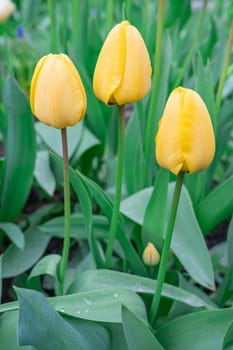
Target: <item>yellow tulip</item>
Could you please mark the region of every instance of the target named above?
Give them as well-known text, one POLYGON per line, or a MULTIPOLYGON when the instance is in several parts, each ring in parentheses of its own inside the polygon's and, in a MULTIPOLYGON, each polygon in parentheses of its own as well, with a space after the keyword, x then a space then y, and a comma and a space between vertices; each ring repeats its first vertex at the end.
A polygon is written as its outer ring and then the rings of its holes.
POLYGON ((206 106, 198 93, 193 90, 179 87, 172 92, 167 101, 163 115, 160 120, 158 132, 155 138, 156 146, 156 158, 160 166, 169 170, 176 175, 181 171, 185 171, 191 173, 205 169, 209 166, 213 159, 215 151, 215 137, 210 117, 206 106))
POLYGON ((42 122, 53 127, 62 129, 68 126, 72 126, 79 122, 85 115, 87 102, 86 99, 86 94, 79 74, 74 65, 68 56, 64 54, 50 54, 41 58, 37 64, 32 78, 30 94, 30 103, 33 114, 42 122))
POLYGON ((149 55, 142 37, 138 30, 127 21, 122 21, 121 23, 116 25, 110 32, 107 37, 100 52, 96 65, 94 74, 93 83, 94 92, 98 99, 99 99, 108 105, 118 104, 119 105, 135 102, 143 98, 149 91, 151 84, 151 76, 152 70, 149 55))
POLYGON ((148 243, 145 249, 144 248, 143 256, 143 260, 146 265, 153 266, 158 264, 160 260, 160 255, 159 253, 153 244, 153 243, 148 242, 148 243))
POLYGON ((0 23, 1 23, 7 20, 10 15, 14 12, 16 6, 15 5, 12 1, 8 0, 1 0, 0 3, 0 23))

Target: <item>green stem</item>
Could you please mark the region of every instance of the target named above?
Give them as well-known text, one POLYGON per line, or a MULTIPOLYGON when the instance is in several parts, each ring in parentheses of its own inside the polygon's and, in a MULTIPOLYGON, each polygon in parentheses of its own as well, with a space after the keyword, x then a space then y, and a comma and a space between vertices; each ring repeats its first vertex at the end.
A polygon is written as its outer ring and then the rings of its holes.
POLYGON ((110 265, 113 249, 118 224, 120 208, 121 192, 123 172, 124 152, 124 137, 125 111, 125 106, 119 106, 119 122, 118 145, 118 154, 117 175, 116 182, 115 197, 114 201, 112 217, 110 227, 109 239, 108 241, 105 260, 105 266, 107 269, 110 265))
POLYGON ((48 11, 50 19, 50 24, 51 42, 51 49, 53 53, 58 53, 58 47, 56 31, 55 9, 53 0, 48 0, 48 11))
POLYGON ((170 248, 171 241, 174 227, 176 216, 182 185, 184 176, 184 172, 180 172, 177 178, 171 208, 170 215, 166 235, 162 252, 157 281, 155 292, 153 296, 153 299, 150 311, 150 320, 152 326, 156 317, 160 302, 162 289, 165 278, 166 270, 168 259, 170 248))
POLYGON ((67 54, 68 50, 67 45, 68 36, 67 25, 67 0, 63 0, 62 4, 63 18, 62 26, 63 42, 63 49, 65 54, 67 54))
POLYGON ((78 43, 79 25, 79 18, 80 8, 80 4, 79 0, 72 0, 72 34, 71 32, 72 38, 72 47, 75 53, 76 53, 76 51, 78 46, 77 42, 78 43))
POLYGON ((225 55, 222 68, 221 75, 218 87, 216 98, 215 109, 215 114, 217 118, 217 114, 218 115, 221 103, 222 94, 226 77, 227 75, 227 71, 230 60, 231 55, 231 51, 233 43, 233 21, 232 21, 230 30, 227 44, 226 49, 225 55))
POLYGON ((64 179, 64 213, 65 219, 64 236, 64 240, 62 256, 60 266, 60 273, 59 275, 61 287, 63 293, 63 288, 66 270, 68 261, 70 245, 70 195, 69 172, 69 165, 68 152, 67 137, 66 128, 62 128, 61 131, 62 140, 63 156, 64 179))
MULTIPOLYGON (((150 146, 152 142, 153 138, 154 129, 153 125, 154 121, 154 116, 157 96, 158 92, 160 72, 161 58, 161 54, 162 38, 163 28, 164 12, 165 8, 166 0, 159 0, 158 7, 157 33, 156 34, 156 47, 154 59, 154 65, 153 84, 153 88, 151 98, 148 115, 148 121, 146 130, 145 145, 145 164, 148 164, 143 168, 147 171, 150 160, 150 146)), ((144 181, 146 181, 146 172, 144 176, 144 181)))
POLYGON ((177 79, 176 78, 175 87, 176 87, 180 84, 189 65, 192 59, 195 48, 196 48, 200 32, 204 18, 206 9, 207 1, 208 0, 203 0, 203 3, 199 18, 197 25, 192 41, 190 49, 182 65, 182 69, 177 79))
POLYGON ((114 19, 114 0, 108 0, 107 15, 107 31, 108 31, 112 28, 114 19))

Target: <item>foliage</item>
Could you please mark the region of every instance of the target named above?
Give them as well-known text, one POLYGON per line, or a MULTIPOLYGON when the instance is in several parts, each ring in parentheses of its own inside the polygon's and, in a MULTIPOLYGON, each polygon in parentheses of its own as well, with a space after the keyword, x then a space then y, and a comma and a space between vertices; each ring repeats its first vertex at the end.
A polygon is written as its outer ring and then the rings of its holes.
POLYGON ((153 71, 151 92, 143 100, 126 107, 123 187, 113 255, 109 269, 105 264, 105 256, 114 204, 114 197, 118 135, 118 107, 108 107, 96 99, 92 86, 93 73, 98 55, 105 38, 111 28, 122 20, 122 0, 106 0, 72 1, 17 0, 16 10, 6 22, 0 24, 0 153, 0 294, 5 298, 0 307, 0 349, 120 349, 125 350, 158 349, 231 349, 233 345, 233 258, 233 195, 233 121, 232 114, 233 92, 233 64, 230 40, 233 30, 232 18, 233 6, 230 1, 215 0, 203 3, 202 8, 194 8, 195 0, 166 0, 162 36, 160 69, 156 68, 156 36, 159 20, 158 7, 162 0, 126 0, 125 9, 129 22, 138 28, 144 39, 151 59, 153 71), (167 99, 171 91, 179 85, 196 90, 207 105, 215 131, 216 143, 215 157, 209 169, 185 177, 180 199, 162 296, 155 323, 149 323, 150 306, 157 284, 158 266, 149 267, 144 264, 142 254, 148 242, 152 242, 161 254, 171 206, 175 177, 156 163, 154 153, 154 136, 167 99), (64 286, 64 295, 60 295, 58 270, 61 259, 61 244, 64 233, 62 154, 59 131, 44 125, 33 118, 28 101, 32 73, 38 59, 44 55, 55 51, 67 53, 78 69, 87 95, 87 112, 82 122, 68 129, 69 171, 71 187, 71 248, 64 286), (210 248, 206 243, 224 226, 221 241, 210 248), (11 284, 6 295, 6 280, 11 284), (148 118, 152 126, 148 130, 148 118))

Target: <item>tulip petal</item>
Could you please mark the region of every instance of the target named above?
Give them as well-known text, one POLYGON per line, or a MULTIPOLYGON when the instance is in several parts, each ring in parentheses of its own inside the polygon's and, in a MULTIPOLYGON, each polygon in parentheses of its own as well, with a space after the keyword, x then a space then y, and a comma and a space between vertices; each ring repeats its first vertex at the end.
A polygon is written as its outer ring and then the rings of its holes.
POLYGON ((113 94, 116 89, 120 85, 125 67, 126 57, 126 35, 125 28, 128 24, 127 20, 115 26, 110 32, 107 37, 101 50, 96 64, 93 81, 93 88, 96 96, 106 104, 113 104, 117 102, 114 99, 113 94))
POLYGON ((37 65, 33 77, 31 86, 30 101, 33 114, 41 121, 57 128, 63 128, 67 126, 73 126, 83 118, 86 110, 86 95, 79 75, 71 60, 66 55, 62 54, 56 55, 51 54, 42 58, 37 65))
POLYGON ((160 123, 158 132, 156 136, 156 158, 161 167, 167 168, 176 175, 182 170, 192 173, 207 168, 213 160, 215 149, 215 139, 210 117, 207 108, 199 95, 193 90, 179 87, 174 90, 169 97, 162 117, 160 123))
POLYGON ((211 122, 208 111, 204 103, 198 94, 194 90, 192 96, 186 92, 184 97, 183 116, 181 126, 181 139, 182 151, 185 163, 183 168, 190 173, 200 170, 204 169, 209 166, 213 159, 215 150, 215 141, 211 122))
POLYGON ((115 101, 120 105, 127 103, 135 102, 143 98, 148 92, 150 88, 151 84, 151 78, 152 70, 149 55, 144 42, 139 32, 135 27, 131 25, 127 25, 125 28, 126 32, 126 61, 123 78, 120 84, 114 93, 115 101))
POLYGON ((173 92, 169 97, 166 104, 163 116, 160 120, 158 132, 156 136, 156 158, 161 167, 169 169, 172 172, 177 175, 182 168, 184 160, 182 154, 180 139, 180 99, 179 94, 173 92))

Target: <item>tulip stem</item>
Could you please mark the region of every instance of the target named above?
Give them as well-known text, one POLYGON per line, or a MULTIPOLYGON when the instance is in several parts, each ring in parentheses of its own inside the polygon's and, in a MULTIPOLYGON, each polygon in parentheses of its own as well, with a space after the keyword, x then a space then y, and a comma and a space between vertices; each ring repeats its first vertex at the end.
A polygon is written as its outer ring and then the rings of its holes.
POLYGON ((121 193, 122 183, 123 172, 124 152, 124 137, 125 130, 124 132, 125 116, 125 106, 123 105, 119 107, 118 134, 118 148, 117 157, 118 155, 117 172, 116 182, 115 195, 112 217, 110 227, 109 239, 108 241, 105 259, 105 268, 109 268, 111 260, 113 249, 118 224, 120 208, 121 193))
POLYGON ((50 24, 51 42, 51 49, 54 54, 58 53, 57 35, 56 34, 56 23, 55 14, 56 16, 54 2, 53 0, 48 0, 48 11, 50 19, 50 24))
POLYGON ((162 251, 161 259, 158 273, 158 277, 150 311, 150 322, 152 326, 155 320, 159 306, 160 302, 162 289, 165 278, 168 259, 170 248, 173 231, 175 222, 178 205, 182 187, 184 175, 184 173, 182 170, 178 175, 172 201, 169 220, 165 239, 162 251))
POLYGON ((62 256, 60 265, 60 269, 59 273, 60 283, 62 291, 61 291, 63 294, 64 289, 63 289, 66 270, 67 268, 68 259, 70 246, 70 195, 69 172, 69 165, 68 152, 67 137, 66 128, 62 128, 61 131, 62 140, 63 158, 64 183, 64 214, 65 218, 64 235, 64 240, 62 256))
POLYGON ((223 89, 225 81, 227 74, 227 70, 229 63, 231 55, 231 51, 233 43, 233 21, 232 21, 230 30, 227 44, 226 49, 221 75, 217 91, 215 107, 215 114, 217 118, 217 114, 218 115, 221 103, 223 89))
MULTIPOLYGON (((154 65, 153 84, 153 88, 149 108, 148 117, 148 121, 146 130, 145 145, 145 164, 148 165, 144 167, 145 171, 147 170, 150 163, 150 145, 151 147, 153 137, 152 136, 154 132, 154 127, 153 127, 156 102, 158 92, 159 82, 160 71, 161 59, 161 54, 162 38, 163 28, 164 12, 165 8, 166 0, 159 0, 158 5, 158 18, 157 22, 156 43, 156 47, 154 59, 154 65)), ((146 179, 146 172, 144 175, 144 182, 146 179)))

